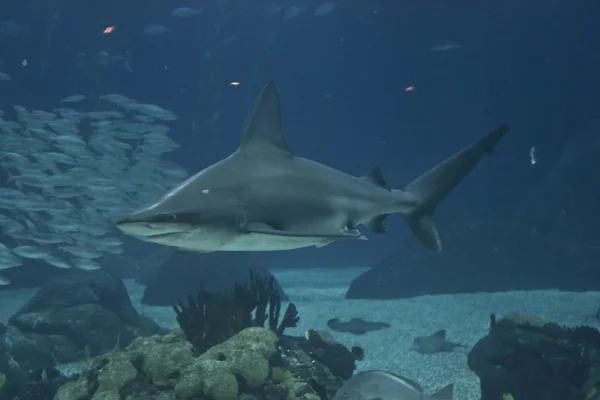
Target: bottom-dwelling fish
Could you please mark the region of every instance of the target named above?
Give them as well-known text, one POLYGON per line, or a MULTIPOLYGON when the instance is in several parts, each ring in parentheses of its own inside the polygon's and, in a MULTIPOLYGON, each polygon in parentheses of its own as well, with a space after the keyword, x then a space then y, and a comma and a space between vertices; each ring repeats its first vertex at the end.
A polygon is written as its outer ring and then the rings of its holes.
POLYGON ((453 384, 448 385, 431 395, 425 394, 423 390, 419 384, 407 378, 383 371, 375 370, 358 373, 343 384, 336 394, 333 400, 363 400, 367 399, 388 400, 452 400, 453 396, 453 384))

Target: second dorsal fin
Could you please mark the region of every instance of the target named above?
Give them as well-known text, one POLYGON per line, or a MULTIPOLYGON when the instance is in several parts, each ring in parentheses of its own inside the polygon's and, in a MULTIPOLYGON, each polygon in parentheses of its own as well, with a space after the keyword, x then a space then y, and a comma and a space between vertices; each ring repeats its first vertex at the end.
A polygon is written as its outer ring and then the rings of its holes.
POLYGON ((381 170, 379 167, 374 167, 374 168, 370 170, 367 174, 363 176, 363 179, 367 180, 375 185, 390 191, 389 185, 388 187, 387 183, 386 183, 381 170))

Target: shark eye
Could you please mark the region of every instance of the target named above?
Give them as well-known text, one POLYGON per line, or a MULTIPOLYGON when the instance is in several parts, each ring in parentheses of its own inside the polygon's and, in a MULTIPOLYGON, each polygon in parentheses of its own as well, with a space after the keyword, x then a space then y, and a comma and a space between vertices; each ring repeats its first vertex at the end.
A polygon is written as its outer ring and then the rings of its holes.
POLYGON ((174 214, 169 214, 165 216, 166 221, 169 222, 175 222, 177 220, 177 216, 174 214))

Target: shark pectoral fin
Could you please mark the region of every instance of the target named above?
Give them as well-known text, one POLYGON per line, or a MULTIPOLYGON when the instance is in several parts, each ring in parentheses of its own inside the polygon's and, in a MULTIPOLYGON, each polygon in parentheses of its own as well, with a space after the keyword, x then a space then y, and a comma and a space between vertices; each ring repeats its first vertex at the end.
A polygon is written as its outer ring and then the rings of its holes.
POLYGON ((264 222, 250 222, 241 227, 242 230, 249 233, 254 233, 268 235, 295 237, 301 237, 330 238, 330 242, 340 239, 347 238, 353 238, 365 240, 367 239, 356 229, 348 229, 333 233, 292 231, 276 229, 264 222))

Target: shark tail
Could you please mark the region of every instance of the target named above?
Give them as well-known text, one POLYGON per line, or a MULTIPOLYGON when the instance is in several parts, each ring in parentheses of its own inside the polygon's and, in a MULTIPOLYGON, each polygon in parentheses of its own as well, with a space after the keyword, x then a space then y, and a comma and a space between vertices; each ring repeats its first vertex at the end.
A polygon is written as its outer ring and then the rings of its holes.
POLYGON ((416 203, 414 209, 405 214, 408 225, 418 240, 428 248, 437 252, 441 251, 441 241, 433 217, 435 209, 442 200, 478 163, 485 154, 493 154, 497 144, 508 131, 507 126, 501 126, 473 144, 456 153, 417 178, 402 191, 396 191, 403 195, 405 200, 407 196, 416 203))

